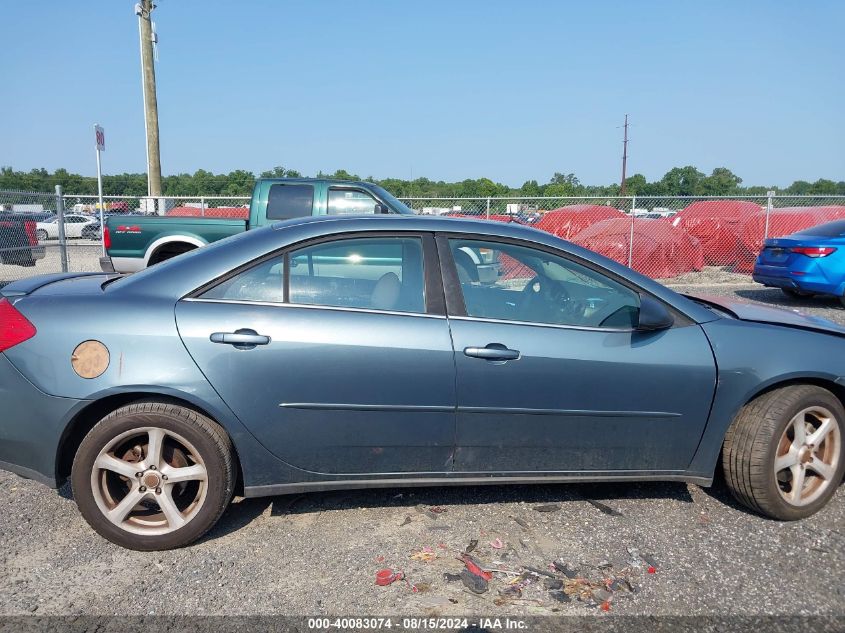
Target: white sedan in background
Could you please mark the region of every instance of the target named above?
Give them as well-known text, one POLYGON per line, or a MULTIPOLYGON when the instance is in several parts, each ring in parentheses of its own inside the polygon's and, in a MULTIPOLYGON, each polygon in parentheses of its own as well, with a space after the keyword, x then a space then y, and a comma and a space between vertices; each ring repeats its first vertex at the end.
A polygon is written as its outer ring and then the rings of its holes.
MULTIPOLYGON (((97 222, 97 218, 92 216, 77 214, 68 214, 64 216, 64 230, 67 238, 81 238, 83 228, 89 224, 97 222)), ((58 239, 59 233, 58 217, 54 219, 42 222, 38 222, 36 228, 36 235, 39 241, 43 241, 49 239, 58 239)))

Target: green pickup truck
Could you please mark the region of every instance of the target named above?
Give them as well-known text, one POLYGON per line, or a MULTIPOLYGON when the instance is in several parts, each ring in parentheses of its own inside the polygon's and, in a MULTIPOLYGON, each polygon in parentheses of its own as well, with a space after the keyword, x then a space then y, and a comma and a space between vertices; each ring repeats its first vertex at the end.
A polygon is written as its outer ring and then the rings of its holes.
POLYGON ((415 214, 415 212, 384 189, 372 183, 319 179, 259 179, 254 188, 247 217, 230 219, 211 216, 214 209, 209 209, 207 217, 153 216, 109 217, 106 221, 104 239, 107 255, 100 260, 101 268, 107 272, 130 273, 223 238, 279 221, 311 215, 360 215, 380 213, 415 214))

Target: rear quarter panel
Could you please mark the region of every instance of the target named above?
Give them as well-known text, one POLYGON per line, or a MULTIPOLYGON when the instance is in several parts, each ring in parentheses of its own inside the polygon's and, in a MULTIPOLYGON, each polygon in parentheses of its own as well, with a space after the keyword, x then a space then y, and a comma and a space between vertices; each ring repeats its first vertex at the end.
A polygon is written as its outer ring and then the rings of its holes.
MULTIPOLYGON (((15 307, 37 327, 36 336, 3 352, 9 361, 25 378, 44 394, 82 402, 62 420, 51 420, 44 427, 61 430, 90 402, 121 393, 180 398, 205 411, 227 430, 235 446, 246 478, 245 485, 262 485, 284 481, 289 477, 282 463, 265 450, 245 428, 208 383, 184 347, 176 329, 174 314, 174 300, 158 296, 129 293, 108 296, 108 293, 71 295, 51 294, 59 291, 60 283, 15 301, 15 307), (86 340, 99 340, 109 350, 109 363, 105 373, 93 379, 83 379, 72 370, 71 356, 77 345, 86 340)), ((51 436, 46 444, 59 439, 51 436)), ((32 433, 43 432, 35 427, 32 433)))

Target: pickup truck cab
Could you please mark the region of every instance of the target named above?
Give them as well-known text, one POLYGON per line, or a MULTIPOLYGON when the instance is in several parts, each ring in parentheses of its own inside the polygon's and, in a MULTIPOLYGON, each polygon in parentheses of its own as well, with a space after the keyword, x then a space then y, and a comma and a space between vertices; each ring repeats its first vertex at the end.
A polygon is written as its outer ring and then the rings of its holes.
POLYGON ((102 269, 107 272, 131 273, 135 272, 180 254, 241 232, 283 220, 307 216, 330 215, 362 215, 384 213, 407 214, 411 215, 415 212, 384 189, 372 183, 322 179, 261 179, 256 182, 248 210, 244 209, 243 217, 230 217, 238 214, 229 209, 226 218, 212 217, 212 209, 207 209, 208 217, 160 216, 109 217, 106 221, 104 239, 107 255, 100 260, 102 269))

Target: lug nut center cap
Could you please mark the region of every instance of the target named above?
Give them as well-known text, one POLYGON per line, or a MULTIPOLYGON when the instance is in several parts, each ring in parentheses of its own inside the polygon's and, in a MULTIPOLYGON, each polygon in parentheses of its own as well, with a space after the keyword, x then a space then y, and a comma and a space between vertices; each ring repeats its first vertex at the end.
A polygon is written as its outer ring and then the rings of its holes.
POLYGON ((149 488, 155 488, 159 487, 160 483, 160 478, 158 474, 154 472, 148 471, 143 475, 142 479, 143 485, 149 488))
POLYGON ((802 448, 799 454, 799 459, 800 463, 804 464, 809 463, 812 459, 813 455, 813 451, 811 447, 806 447, 802 448))

